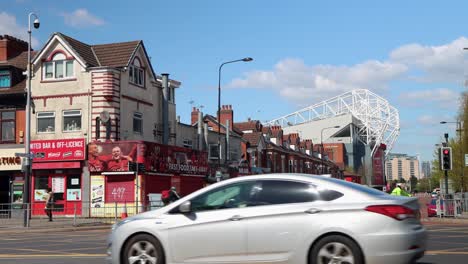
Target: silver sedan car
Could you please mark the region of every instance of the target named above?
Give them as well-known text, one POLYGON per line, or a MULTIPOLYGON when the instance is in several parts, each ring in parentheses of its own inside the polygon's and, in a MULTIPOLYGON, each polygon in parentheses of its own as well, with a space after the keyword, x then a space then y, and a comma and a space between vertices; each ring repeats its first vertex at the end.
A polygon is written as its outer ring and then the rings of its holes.
POLYGON ((236 178, 217 183, 191 194, 161 209, 144 213, 128 218, 114 226, 108 241, 108 263, 118 264, 149 263, 153 264, 212 263, 278 263, 287 264, 338 263, 356 264, 365 263, 392 264, 412 262, 423 256, 426 248, 427 232, 419 220, 419 206, 416 198, 392 196, 374 189, 341 180, 319 176, 300 174, 269 174, 236 178))

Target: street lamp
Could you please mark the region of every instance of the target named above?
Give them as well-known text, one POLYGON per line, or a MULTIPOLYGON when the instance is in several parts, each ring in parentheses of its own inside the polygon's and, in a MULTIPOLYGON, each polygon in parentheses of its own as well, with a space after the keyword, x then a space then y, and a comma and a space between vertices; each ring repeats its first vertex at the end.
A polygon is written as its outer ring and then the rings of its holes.
POLYGON ((464 186, 464 163, 463 158, 464 160, 463 153, 463 147, 462 133, 461 135, 462 129, 462 122, 457 120, 458 121, 453 121, 449 122, 445 121, 441 121, 440 124, 446 124, 450 123, 453 124, 457 124, 457 130, 456 130, 458 134, 460 142, 460 154, 461 172, 461 191, 463 196, 464 186))
POLYGON ((30 155, 30 145, 31 123, 31 81, 32 77, 31 68, 31 37, 32 33, 31 26, 31 17, 34 17, 33 25, 35 29, 39 29, 40 23, 38 17, 35 13, 31 12, 28 16, 28 49, 27 72, 26 101, 26 113, 25 136, 25 147, 26 159, 24 171, 24 198, 23 204, 26 204, 26 209, 24 215, 24 226, 27 227, 29 222, 29 218, 30 210, 28 210, 27 205, 30 204, 30 186, 31 166, 32 158, 30 155))
POLYGON ((253 60, 252 58, 248 57, 245 58, 231 61, 223 62, 219 67, 218 92, 218 111, 217 115, 218 125, 218 142, 217 146, 218 148, 218 170, 220 170, 221 164, 220 166, 221 158, 221 152, 220 148, 221 144, 220 145, 221 129, 221 122, 220 118, 221 104, 221 73, 222 67, 226 64, 228 64, 238 62, 249 62, 253 60))
POLYGON ((324 168, 324 161, 323 154, 324 150, 323 143, 323 131, 329 129, 336 128, 340 128, 340 126, 334 126, 330 127, 326 127, 321 129, 321 135, 320 139, 321 143, 321 174, 323 174, 324 168))

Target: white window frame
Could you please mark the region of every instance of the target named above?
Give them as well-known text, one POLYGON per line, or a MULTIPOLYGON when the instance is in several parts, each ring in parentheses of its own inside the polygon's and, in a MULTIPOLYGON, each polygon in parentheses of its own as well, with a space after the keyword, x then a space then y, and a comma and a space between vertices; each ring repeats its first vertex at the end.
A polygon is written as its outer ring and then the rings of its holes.
POLYGON ((62 115, 62 132, 66 132, 64 133, 70 132, 74 132, 81 131, 82 129, 83 120, 82 119, 82 111, 80 110, 63 110, 62 115), (80 125, 79 129, 70 130, 66 130, 65 127, 65 118, 68 117, 75 117, 78 116, 80 117, 80 125), (74 112, 76 113, 71 113, 74 112))
POLYGON ((143 113, 139 112, 134 112, 133 117, 133 122, 132 124, 133 132, 137 134, 143 134, 143 113), (135 120, 139 120, 140 122, 140 130, 142 131, 136 131, 135 128, 135 120))
POLYGON ((55 133, 55 127, 56 127, 55 123, 55 119, 56 115, 54 111, 45 111, 41 112, 38 112, 36 116, 37 123, 36 132, 39 134, 47 134, 55 133), (53 130, 51 131, 39 131, 39 119, 45 119, 48 118, 53 118, 53 125, 54 123, 53 130), (51 114, 50 116, 46 116, 40 117, 41 114, 51 114))
POLYGON ((67 60, 64 54, 60 53, 57 53, 51 61, 43 62, 42 68, 43 68, 42 74, 43 76, 43 80, 61 80, 74 79, 75 77, 74 60, 67 60), (63 72, 63 77, 56 77, 56 66, 58 62, 62 62, 63 72), (48 65, 49 64, 53 65, 52 66, 52 77, 47 77, 46 65, 48 65), (70 76, 67 76, 67 66, 68 62, 72 64, 72 72, 70 76))
POLYGON ((129 80, 132 84, 143 87, 145 86, 145 74, 144 69, 135 65, 131 65, 129 68, 129 80))
MULTIPOLYGON (((210 160, 215 159, 213 160, 218 160, 218 155, 214 156, 212 156, 212 148, 218 148, 218 144, 209 144, 209 158, 210 160)), ((221 160, 223 158, 222 155, 222 146, 220 145, 218 150, 220 155, 219 155, 221 160)))
POLYGON ((183 147, 187 148, 191 148, 192 150, 193 146, 193 140, 189 139, 184 139, 183 142, 183 147))

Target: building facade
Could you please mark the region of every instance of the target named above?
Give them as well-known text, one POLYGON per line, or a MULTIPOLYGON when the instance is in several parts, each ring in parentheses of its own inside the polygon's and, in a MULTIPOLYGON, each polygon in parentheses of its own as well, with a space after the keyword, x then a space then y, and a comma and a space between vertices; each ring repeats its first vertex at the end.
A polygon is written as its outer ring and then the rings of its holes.
POLYGON ((419 159, 415 156, 411 156, 406 154, 390 153, 386 159, 386 176, 388 181, 396 180, 399 181, 403 178, 407 183, 412 177, 416 177, 418 179, 422 178, 421 177, 419 167, 419 159))
POLYGON ((429 161, 423 161, 421 165, 422 170, 421 175, 422 178, 430 178, 432 173, 431 164, 431 162, 429 161))
POLYGON ((6 35, 0 36, 0 203, 4 204, 11 203, 20 205, 23 201, 23 197, 24 179, 22 170, 23 158, 16 156, 16 153, 24 153, 25 127, 25 109, 26 99, 25 95, 26 79, 23 73, 26 69, 27 65, 27 55, 28 45, 25 41, 6 35))
MULTIPOLYGON (((120 166, 116 152, 120 152, 121 156, 129 156, 119 145, 111 149, 111 156, 115 154, 115 161, 107 168, 91 169, 88 155, 90 151, 98 153, 108 151, 102 146, 93 146, 86 151, 88 144, 97 143, 127 141, 175 144, 176 125, 175 112, 175 90, 181 83, 169 79, 167 74, 156 75, 142 40, 135 41, 94 45, 90 45, 60 33, 54 33, 33 60, 32 99, 34 107, 31 119, 31 150, 34 154, 32 169, 32 196, 33 210, 37 209, 38 214, 42 213, 46 186, 51 186, 55 195, 57 214, 68 214, 77 207, 80 213, 83 204, 89 205, 95 199, 93 189, 97 182, 103 182, 103 186, 133 181, 136 187, 141 179, 128 169, 113 170, 120 166)), ((135 200, 142 193, 136 190, 128 196, 116 195, 124 199, 131 197, 135 200)), ((108 189, 104 189, 106 196, 108 189)))

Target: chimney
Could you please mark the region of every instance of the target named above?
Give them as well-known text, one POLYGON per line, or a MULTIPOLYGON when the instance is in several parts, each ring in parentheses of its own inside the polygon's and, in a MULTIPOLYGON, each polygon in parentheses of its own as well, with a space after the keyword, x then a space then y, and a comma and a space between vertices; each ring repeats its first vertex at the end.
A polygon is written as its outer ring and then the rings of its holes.
POLYGON ((195 107, 192 108, 191 117, 191 125, 194 125, 197 121, 198 123, 198 117, 199 109, 195 107))
POLYGON ((233 124, 233 113, 232 106, 230 105, 223 105, 221 109, 220 116, 220 120, 218 120, 218 122, 224 125, 226 124, 226 121, 229 121, 229 128, 231 128, 232 130, 233 124))
POLYGON ((28 43, 19 39, 12 37, 8 35, 2 35, 4 36, 0 36, 0 61, 6 61, 14 57, 15 57, 23 52, 28 50, 28 43))

